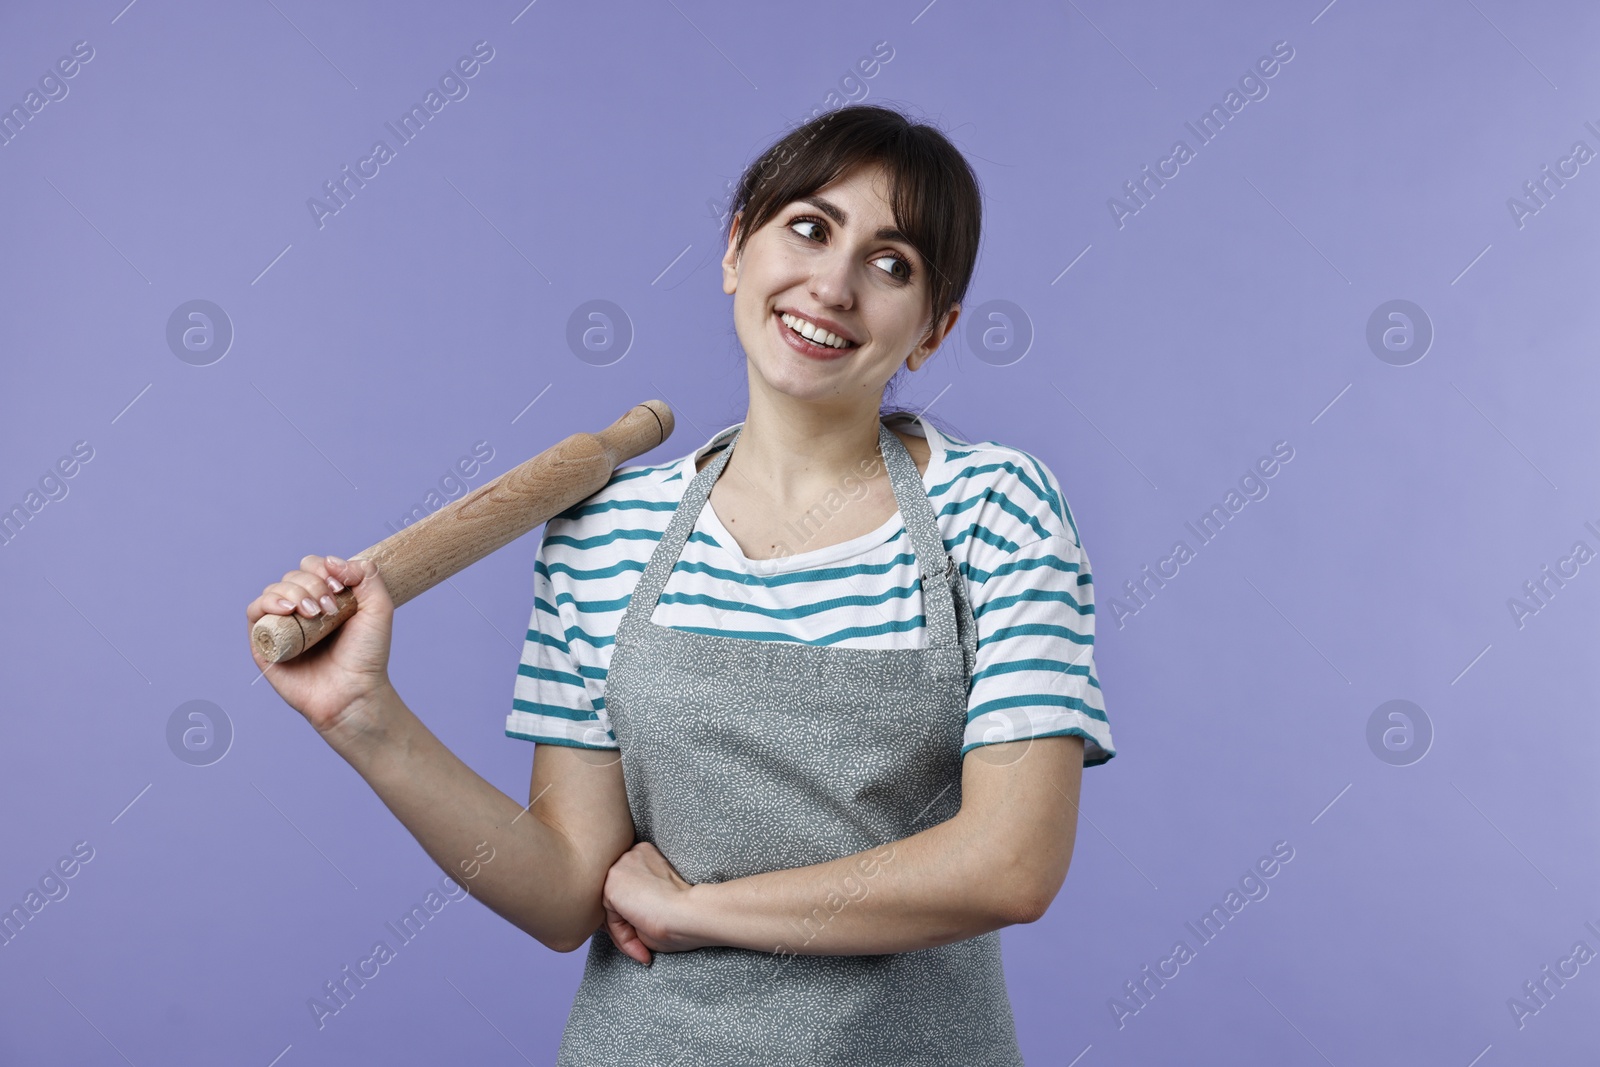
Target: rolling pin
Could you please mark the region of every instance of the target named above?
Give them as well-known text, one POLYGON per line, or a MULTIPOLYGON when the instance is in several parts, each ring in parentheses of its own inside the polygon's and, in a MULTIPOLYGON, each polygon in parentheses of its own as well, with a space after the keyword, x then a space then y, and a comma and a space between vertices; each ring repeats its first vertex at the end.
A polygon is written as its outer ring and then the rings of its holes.
MULTIPOLYGON (((350 558, 376 562, 396 608, 603 488, 618 465, 663 443, 673 433, 674 419, 668 404, 652 399, 635 406, 599 433, 575 433, 448 505, 350 558)), ((251 629, 252 644, 269 664, 297 657, 351 617, 357 611, 354 591, 348 588, 333 597, 338 611, 310 617, 268 614, 260 618, 251 629)))

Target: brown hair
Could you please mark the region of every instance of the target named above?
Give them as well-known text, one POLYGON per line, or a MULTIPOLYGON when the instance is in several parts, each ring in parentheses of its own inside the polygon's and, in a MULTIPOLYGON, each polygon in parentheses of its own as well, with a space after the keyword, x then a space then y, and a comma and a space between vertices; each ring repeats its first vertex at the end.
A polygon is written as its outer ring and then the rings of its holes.
POLYGON ((976 264, 982 221, 981 191, 971 165, 941 130, 881 105, 850 105, 820 115, 796 127, 772 144, 745 170, 730 204, 724 241, 732 234, 735 219, 740 219, 735 251, 742 253, 746 240, 784 207, 864 165, 880 164, 889 175, 894 222, 926 264, 931 302, 930 330, 965 295, 976 264))

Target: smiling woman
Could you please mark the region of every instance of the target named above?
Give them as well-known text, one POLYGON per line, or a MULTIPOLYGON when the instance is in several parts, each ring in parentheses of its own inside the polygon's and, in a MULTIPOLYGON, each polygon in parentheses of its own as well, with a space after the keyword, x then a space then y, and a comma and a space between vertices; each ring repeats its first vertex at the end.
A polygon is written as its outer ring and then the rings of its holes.
POLYGON ((589 951, 556 1059, 559 1066, 717 1063, 1021 1065, 998 930, 1042 917, 1062 885, 1073 853, 1081 772, 1116 755, 1093 662, 1095 607, 1090 564, 1060 481, 1035 455, 992 440, 967 440, 918 415, 884 409, 890 379, 922 369, 955 324, 977 259, 982 201, 971 167, 941 131, 880 106, 832 111, 788 133, 745 170, 730 218, 721 278, 745 361, 749 411, 692 452, 665 463, 620 467, 602 489, 546 522, 532 577, 532 611, 504 733, 536 742, 527 806, 497 790, 448 751, 399 697, 387 675, 393 601, 372 565, 310 555, 248 608, 247 622, 352 587, 360 610, 327 643, 265 676, 360 773, 442 868, 485 841, 498 857, 474 881, 475 897, 551 949, 589 951))
POLYGON ((982 223, 982 197, 969 165, 942 134, 928 126, 914 124, 889 107, 858 106, 827 113, 797 128, 778 140, 746 171, 733 199, 732 256, 742 256, 752 236, 786 208, 796 215, 785 224, 792 229, 799 222, 805 239, 824 240, 830 223, 842 229, 850 224, 845 210, 817 191, 860 169, 879 171, 876 192, 886 192, 890 224, 872 230, 869 240, 896 246, 909 257, 899 273, 890 272, 898 283, 908 286, 922 269, 928 324, 939 323, 965 293, 976 261, 982 223))
POLYGON ((532 788, 542 814, 604 873, 604 925, 595 932, 557 1063, 643 1063, 682 1056, 695 1062, 1020 1064, 996 931, 1040 916, 1063 882, 1072 849, 1080 771, 1115 755, 1092 663, 1093 594, 1087 558, 1055 475, 1031 454, 990 441, 972 442, 881 405, 890 378, 921 369, 954 325, 977 258, 982 198, 970 167, 942 133, 883 107, 851 107, 793 129, 748 167, 735 198, 722 274, 745 359, 750 398, 748 417, 671 464, 621 468, 603 490, 548 522, 535 569, 535 607, 506 733, 538 742, 532 788), (628 822, 611 840, 632 843, 619 858, 603 852, 593 781, 620 770, 628 822))

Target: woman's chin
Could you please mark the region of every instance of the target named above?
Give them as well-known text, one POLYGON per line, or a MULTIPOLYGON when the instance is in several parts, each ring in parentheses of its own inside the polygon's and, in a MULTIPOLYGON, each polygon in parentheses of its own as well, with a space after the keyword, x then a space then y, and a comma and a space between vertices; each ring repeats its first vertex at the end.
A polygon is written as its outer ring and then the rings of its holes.
POLYGON ((775 362, 754 364, 755 377, 770 391, 798 401, 820 401, 837 397, 839 391, 836 378, 826 373, 827 368, 791 354, 791 358, 782 358, 775 362))

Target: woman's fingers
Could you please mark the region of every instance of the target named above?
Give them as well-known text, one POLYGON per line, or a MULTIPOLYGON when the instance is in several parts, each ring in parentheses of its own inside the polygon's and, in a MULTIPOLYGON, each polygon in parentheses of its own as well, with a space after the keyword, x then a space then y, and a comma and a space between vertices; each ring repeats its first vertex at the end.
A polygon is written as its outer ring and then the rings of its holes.
MULTIPOLYGON (((282 580, 267 585, 259 596, 247 606, 247 620, 252 625, 266 614, 294 614, 307 618, 336 613, 339 607, 334 595, 357 586, 378 573, 376 564, 368 560, 348 560, 335 556, 308 555, 302 558, 300 569, 285 572, 282 580)), ((375 591, 381 598, 383 585, 380 581, 375 591)))
POLYGON ((345 587, 331 569, 330 562, 334 557, 318 555, 307 555, 301 559, 299 573, 309 575, 313 578, 313 585, 317 586, 316 595, 318 599, 325 593, 339 593, 345 587))
POLYGON ((263 614, 297 614, 305 618, 338 611, 333 595, 360 581, 362 574, 360 564, 350 564, 335 557, 308 555, 301 560, 302 568, 286 573, 281 581, 269 584, 246 611, 252 625, 263 614))
POLYGON ((376 567, 367 561, 353 560, 345 560, 336 556, 328 556, 324 558, 328 571, 328 578, 331 584, 339 586, 333 591, 337 592, 347 586, 351 587, 359 585, 366 575, 365 567, 376 567))
POLYGON ((247 606, 247 623, 252 627, 263 616, 269 614, 287 615, 295 612, 296 608, 279 593, 273 592, 271 586, 247 606))
POLYGON ((634 927, 615 910, 607 906, 606 911, 607 932, 619 949, 627 955, 643 965, 649 966, 651 959, 650 949, 640 940, 634 927))
POLYGON ((281 583, 276 583, 282 596, 295 602, 301 614, 308 617, 337 611, 337 606, 332 595, 332 588, 324 575, 313 571, 298 570, 286 573, 281 583))
POLYGON ((310 597, 303 585, 289 582, 279 582, 268 585, 256 600, 250 604, 247 614, 252 625, 262 614, 297 614, 305 618, 322 613, 322 606, 310 597), (308 605, 316 610, 309 610, 308 605))

